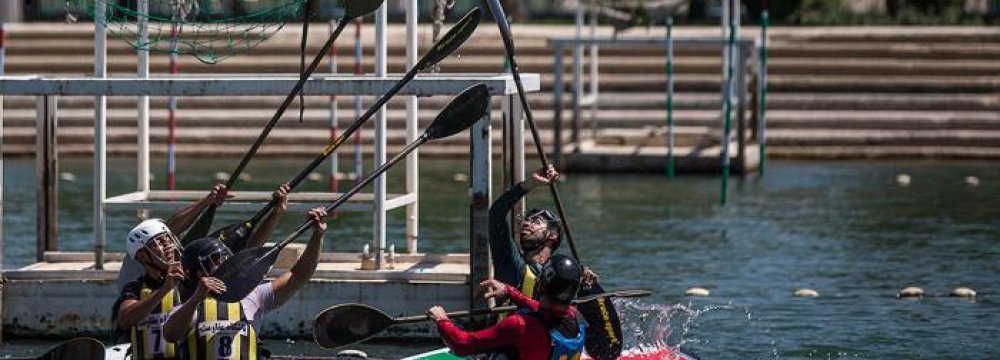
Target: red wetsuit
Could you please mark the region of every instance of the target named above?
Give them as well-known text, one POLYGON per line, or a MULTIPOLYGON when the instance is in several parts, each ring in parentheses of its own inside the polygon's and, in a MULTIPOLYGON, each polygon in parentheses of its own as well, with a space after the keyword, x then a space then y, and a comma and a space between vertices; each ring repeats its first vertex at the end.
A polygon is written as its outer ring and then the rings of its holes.
MULTIPOLYGON (((465 356, 490 350, 499 350, 503 348, 515 348, 521 360, 550 360, 551 354, 551 342, 548 329, 539 318, 530 315, 519 313, 515 313, 508 316, 494 326, 480 331, 470 332, 460 329, 450 320, 443 320, 436 322, 440 334, 453 353, 459 356, 465 356)), ((540 306, 539 302, 526 296, 510 285, 506 285, 507 293, 511 301, 519 307, 535 312, 539 311, 540 306)), ((565 316, 576 316, 572 306, 566 311, 554 312, 550 311, 542 314, 545 319, 559 319, 565 316)))

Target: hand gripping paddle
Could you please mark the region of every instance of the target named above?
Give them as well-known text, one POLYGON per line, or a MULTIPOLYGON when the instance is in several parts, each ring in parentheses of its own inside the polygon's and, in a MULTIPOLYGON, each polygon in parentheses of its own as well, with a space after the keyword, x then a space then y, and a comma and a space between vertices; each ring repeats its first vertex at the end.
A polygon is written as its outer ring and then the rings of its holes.
MULTIPOLYGON (((423 134, 388 161, 375 170, 363 180, 341 196, 325 209, 330 213, 344 203, 352 196, 418 147, 426 142, 451 136, 468 128, 475 122, 484 117, 488 111, 490 100, 488 87, 483 84, 477 84, 467 89, 453 99, 428 127, 423 134)), ((227 260, 212 274, 226 284, 226 292, 213 297, 224 302, 236 302, 247 296, 264 278, 273 265, 282 249, 306 231, 312 225, 311 221, 306 221, 293 232, 276 245, 242 250, 227 260)))
MULTIPOLYGON (((366 112, 347 128, 331 143, 304 169, 289 182, 289 187, 293 189, 298 185, 357 130, 387 102, 421 71, 428 69, 451 54, 469 38, 478 26, 481 16, 481 11, 478 7, 469 12, 424 55, 416 65, 412 68, 387 92, 380 97, 366 112)), ((272 200, 248 220, 232 224, 214 232, 208 236, 222 241, 234 252, 238 252, 246 247, 247 238, 256 226, 278 202, 272 200)))
MULTIPOLYGON (((375 336, 394 325, 420 322, 429 320, 428 316, 423 315, 400 317, 393 317, 373 307, 362 304, 343 304, 330 307, 319 313, 314 319, 313 336, 319 346, 328 349, 341 347, 361 342, 375 336)), ((578 306, 590 301, 597 300, 602 301, 609 297, 637 297, 646 296, 651 293, 645 290, 624 290, 620 291, 592 295, 585 299, 579 299, 574 301, 578 306)), ((478 309, 467 311, 459 311, 447 313, 450 318, 463 317, 509 312, 517 310, 517 306, 505 306, 486 309, 478 309)))
MULTIPOLYGON (((319 53, 314 58, 305 72, 301 74, 299 79, 276 112, 265 126, 261 133, 230 176, 226 183, 227 189, 231 190, 236 181, 250 160, 255 154, 273 128, 295 98, 302 90, 306 81, 314 72, 348 23, 354 19, 370 13, 376 10, 383 4, 384 0, 347 0, 345 6, 345 14, 335 30, 330 36, 319 53)), ((195 223, 183 238, 182 244, 186 244, 192 241, 206 236, 209 231, 215 215, 217 206, 213 202, 199 214, 195 223)), ((304 20, 308 22, 308 18, 304 20)))

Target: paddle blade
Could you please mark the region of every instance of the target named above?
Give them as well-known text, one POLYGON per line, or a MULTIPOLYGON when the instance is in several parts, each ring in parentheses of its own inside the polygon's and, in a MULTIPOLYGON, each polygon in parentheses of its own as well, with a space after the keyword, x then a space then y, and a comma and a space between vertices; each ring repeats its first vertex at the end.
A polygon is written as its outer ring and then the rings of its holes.
POLYGON ((36 359, 43 360, 101 360, 105 358, 105 349, 103 344, 99 341, 95 339, 86 337, 76 338, 65 341, 55 346, 36 359))
POLYGON ((465 90, 453 99, 438 115, 425 131, 427 135, 428 140, 438 139, 448 137, 467 129, 474 123, 486 115, 490 102, 490 96, 489 91, 486 85, 481 83, 472 86, 465 90))
POLYGON ((236 302, 243 299, 252 292, 255 287, 261 283, 277 259, 279 251, 271 251, 273 247, 259 247, 240 251, 228 259, 215 270, 212 275, 222 281, 226 287, 226 292, 213 296, 218 300, 225 302, 236 302))
POLYGON ((236 253, 241 251, 246 248, 249 235, 253 227, 251 223, 247 222, 236 222, 228 225, 209 234, 208 237, 216 239, 224 243, 232 252, 236 253))
POLYGON ((351 19, 363 16, 375 11, 383 4, 384 0, 342 0, 347 3, 344 5, 345 9, 344 19, 351 19))
POLYGON ((499 0, 487 0, 488 5, 501 34, 501 37, 509 56, 513 56, 515 51, 509 26, 506 16, 499 0))
MULTIPOLYGON (((592 301, 578 304, 577 308, 588 324, 585 337, 585 348, 588 354, 595 360, 610 360, 617 359, 623 348, 622 339, 623 341, 620 319, 612 301, 607 297, 600 297, 592 301)), ((590 289, 581 289, 579 294, 581 298, 589 295, 606 293, 600 284, 596 282, 590 289)))
POLYGON ((420 71, 428 69, 452 53, 466 41, 472 34, 478 26, 481 16, 481 9, 477 7, 470 11, 454 26, 426 53, 419 64, 422 65, 419 69, 420 71))
POLYGON ((394 324, 393 318, 377 309, 363 304, 342 304, 329 307, 318 314, 314 320, 313 336, 319 346, 328 349, 336 348, 360 342, 375 336, 394 324))

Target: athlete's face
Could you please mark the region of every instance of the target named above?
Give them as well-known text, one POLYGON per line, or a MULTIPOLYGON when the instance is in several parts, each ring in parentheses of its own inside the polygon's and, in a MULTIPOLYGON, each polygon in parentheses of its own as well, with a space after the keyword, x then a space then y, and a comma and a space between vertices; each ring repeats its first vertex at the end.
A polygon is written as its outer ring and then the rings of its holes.
POLYGON ((150 265, 162 270, 166 270, 171 264, 179 263, 180 252, 177 246, 177 241, 172 234, 167 233, 159 236, 149 241, 143 249, 145 252, 145 262, 150 265))
POLYGON ((520 240, 522 249, 534 249, 541 245, 551 237, 551 232, 548 227, 549 225, 547 221, 541 217, 530 217, 523 220, 520 233, 520 240))

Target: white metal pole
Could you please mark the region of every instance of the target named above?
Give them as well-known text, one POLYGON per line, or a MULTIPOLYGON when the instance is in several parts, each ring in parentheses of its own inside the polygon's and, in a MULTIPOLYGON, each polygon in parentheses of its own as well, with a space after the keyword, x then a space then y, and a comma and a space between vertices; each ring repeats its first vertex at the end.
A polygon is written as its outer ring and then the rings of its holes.
MULTIPOLYGON (((363 50, 361 41, 362 25, 362 18, 358 17, 355 21, 354 67, 354 75, 359 76, 363 74, 362 65, 363 50)), ((354 135, 354 169, 353 171, 356 181, 362 181, 363 164, 361 140, 363 128, 358 128, 354 135)), ((363 115, 362 102, 362 98, 359 94, 354 97, 354 104, 355 118, 359 118, 363 115)))
POLYGON ((575 20, 575 39, 573 61, 573 111, 572 124, 573 128, 572 135, 572 140, 574 144, 574 152, 579 150, 579 143, 580 121, 582 109, 583 80, 582 75, 583 47, 582 42, 582 29, 584 21, 584 7, 581 1, 576 9, 575 20))
MULTIPOLYGON (((330 136, 331 141, 336 140, 338 129, 338 99, 336 95, 332 95, 329 99, 329 110, 328 114, 329 118, 330 136)), ((337 151, 330 155, 329 184, 329 188, 331 192, 336 192, 340 189, 337 177, 339 168, 339 155, 337 151)), ((337 46, 332 46, 328 54, 331 74, 337 74, 337 46)), ((337 25, 336 21, 331 20, 329 24, 331 35, 337 25)))
MULTIPOLYGON (((406 157, 406 193, 416 195, 415 201, 406 207, 406 239, 407 253, 414 254, 418 252, 419 216, 419 195, 418 150, 415 150, 406 157)), ((416 64, 418 55, 418 43, 417 30, 419 9, 418 8, 418 0, 406 0, 406 70, 412 69, 416 64)), ((408 144, 418 137, 418 100, 416 96, 408 96, 406 100, 407 117, 406 126, 406 140, 408 144)))
MULTIPOLYGON (((4 241, 3 222, 3 173, 3 139, 4 135, 3 126, 4 113, 3 106, 3 94, 0 92, 0 274, 2 274, 3 268, 4 241)), ((0 20, 0 76, 5 75, 5 43, 6 33, 4 23, 0 20)), ((3 328, 2 323, 3 315, 3 289, 0 289, 0 343, 2 339, 3 328)))
MULTIPOLYGON (((104 201, 106 196, 106 96, 101 96, 95 97, 94 150, 93 220, 95 262, 95 269, 104 270, 104 254, 106 242, 104 201)), ((106 56, 107 52, 106 45, 105 19, 106 5, 105 1, 95 1, 95 36, 94 54, 95 60, 94 77, 100 79, 107 78, 106 56)))
MULTIPOLYGON (((383 263, 383 256, 386 245, 385 231, 386 227, 385 197, 386 189, 385 174, 375 179, 373 188, 374 196, 374 231, 373 244, 376 250, 376 269, 382 269, 383 263)), ((376 27, 375 76, 381 78, 386 77, 387 66, 386 62, 387 48, 386 40, 387 22, 387 6, 384 2, 376 14, 376 27)), ((374 167, 378 167, 386 162, 386 107, 382 106, 377 113, 375 125, 374 167)))
MULTIPOLYGON (((598 108, 599 74, 598 70, 599 66, 599 47, 596 42, 591 44, 589 48, 590 66, 590 86, 591 112, 590 114, 591 136, 596 139, 597 135, 597 116, 598 108)), ((590 40, 596 39, 596 33, 598 21, 597 1, 592 1, 593 7, 590 16, 590 40)))
MULTIPOLYGON (((149 96, 139 96, 137 106, 137 148, 137 189, 147 195, 150 190, 150 183, 149 178, 150 168, 149 161, 150 155, 149 146, 150 142, 149 133, 149 96)), ((139 0, 137 6, 138 13, 137 22, 139 37, 139 44, 148 44, 148 17, 149 13, 148 0, 139 0)), ((149 49, 144 46, 137 47, 138 65, 137 74, 139 79, 149 79, 149 49)))

